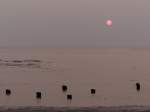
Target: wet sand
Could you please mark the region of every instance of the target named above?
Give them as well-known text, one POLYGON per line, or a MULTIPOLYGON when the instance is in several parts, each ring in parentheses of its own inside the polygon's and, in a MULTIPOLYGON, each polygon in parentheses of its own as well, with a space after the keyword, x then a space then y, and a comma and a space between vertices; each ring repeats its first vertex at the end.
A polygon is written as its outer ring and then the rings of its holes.
POLYGON ((8 48, 1 48, 0 51, 0 106, 4 107, 19 106, 55 106, 59 107, 64 106, 82 107, 95 106, 109 106, 132 105, 148 105, 149 107, 150 101, 149 95, 150 93, 150 49, 138 49, 110 48, 102 49, 95 48, 91 49, 81 48, 52 48, 50 49, 46 48, 28 49, 24 48, 20 49, 8 48), (42 96, 42 100, 37 100, 34 93, 41 90, 42 96), (141 83, 141 91, 137 93, 135 85, 136 81, 141 83), (64 84, 68 85, 68 89, 67 93, 62 93, 61 86, 64 84), (5 89, 10 88, 13 93, 9 96, 5 96, 5 89), (72 101, 67 101, 66 94, 72 94, 73 96, 72 101), (96 89, 96 94, 91 96, 90 92, 91 87, 96 89))
POLYGON ((66 107, 25 107, 9 108, 0 108, 0 112, 149 112, 150 110, 150 108, 149 107, 139 106, 140 107, 134 106, 124 106, 122 107, 70 107, 72 108, 66 107))

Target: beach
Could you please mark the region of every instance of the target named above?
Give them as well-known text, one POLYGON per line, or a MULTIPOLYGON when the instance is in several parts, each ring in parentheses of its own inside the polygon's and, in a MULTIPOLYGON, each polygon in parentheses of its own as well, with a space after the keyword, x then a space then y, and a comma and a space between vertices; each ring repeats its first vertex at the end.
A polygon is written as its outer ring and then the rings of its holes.
POLYGON ((150 95, 150 49, 126 48, 31 48, 1 48, 0 53, 0 107, 14 107, 18 106, 29 107, 33 106, 68 107, 83 107, 106 106, 128 106, 132 105, 139 106, 149 106, 150 102, 149 93, 150 95), (137 93, 135 85, 136 82, 140 82, 141 86, 141 90, 137 93), (35 94, 39 90, 42 94, 42 99, 37 99, 35 94), (68 90, 64 93, 61 88, 64 84, 68 86, 68 90), (66 97, 67 93, 72 95, 72 100, 68 101, 66 97), (11 95, 6 95, 5 92, 6 88, 11 90, 11 95), (93 95, 89 92, 93 87, 97 92, 93 95))

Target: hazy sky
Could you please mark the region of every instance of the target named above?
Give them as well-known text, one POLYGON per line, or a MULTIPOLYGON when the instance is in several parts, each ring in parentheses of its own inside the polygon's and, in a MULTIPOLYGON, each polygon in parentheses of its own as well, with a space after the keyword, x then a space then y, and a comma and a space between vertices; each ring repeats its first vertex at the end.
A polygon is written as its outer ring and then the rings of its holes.
POLYGON ((150 0, 0 0, 0 46, 73 46, 92 47, 96 46, 105 47, 142 47, 146 46, 150 47, 150 0), (109 27, 104 24, 107 19, 113 19, 113 26, 109 27))

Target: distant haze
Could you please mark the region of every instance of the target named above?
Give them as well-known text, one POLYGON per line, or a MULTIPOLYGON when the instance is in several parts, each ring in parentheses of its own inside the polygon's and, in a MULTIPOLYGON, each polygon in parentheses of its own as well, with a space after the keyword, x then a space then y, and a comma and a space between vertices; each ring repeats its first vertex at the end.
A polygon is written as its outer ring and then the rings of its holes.
POLYGON ((0 46, 54 46, 58 46, 93 47, 150 47, 150 0, 0 0, 0 46), (105 25, 105 21, 110 18, 113 22, 113 25, 110 27, 105 25))

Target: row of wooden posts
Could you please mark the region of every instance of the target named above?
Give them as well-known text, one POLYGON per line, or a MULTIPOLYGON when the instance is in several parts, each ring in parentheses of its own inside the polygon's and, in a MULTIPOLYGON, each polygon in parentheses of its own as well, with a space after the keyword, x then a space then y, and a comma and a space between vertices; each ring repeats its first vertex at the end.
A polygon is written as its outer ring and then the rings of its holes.
MULTIPOLYGON (((39 90, 37 93, 36 91, 36 97, 37 99, 41 99, 42 98, 42 94, 39 90)), ((68 88, 68 86, 66 85, 62 85, 62 90, 63 92, 67 92, 68 88)), ((141 86, 139 82, 138 81, 136 84, 136 89, 139 93, 141 86)), ((9 96, 11 95, 11 90, 10 89, 6 89, 5 92, 6 95, 9 96)), ((67 100, 72 100, 72 94, 67 94, 66 98, 67 96, 67 100)), ((91 88, 93 89, 90 90, 92 95, 96 94, 96 89, 91 88)))

